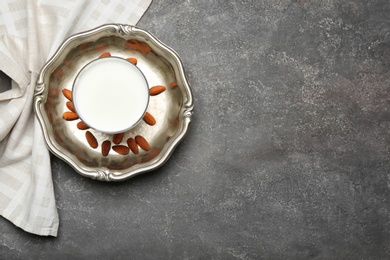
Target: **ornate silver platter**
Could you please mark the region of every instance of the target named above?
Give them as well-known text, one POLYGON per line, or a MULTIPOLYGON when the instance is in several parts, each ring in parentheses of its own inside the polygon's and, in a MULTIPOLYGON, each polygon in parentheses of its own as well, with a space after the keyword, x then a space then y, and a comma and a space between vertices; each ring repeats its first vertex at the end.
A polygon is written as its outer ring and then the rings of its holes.
POLYGON ((128 179, 142 173, 156 169, 166 162, 178 144, 186 134, 193 112, 193 97, 183 69, 182 62, 175 52, 146 31, 130 25, 112 24, 107 24, 92 30, 75 35, 67 39, 42 69, 36 83, 34 102, 34 108, 42 128, 47 145, 51 152, 69 164, 81 175, 94 179, 106 181, 120 181, 128 179), (113 141, 113 135, 101 133, 93 129, 81 130, 77 127, 79 119, 68 121, 63 118, 63 114, 68 111, 67 105, 68 101, 62 93, 63 88, 72 90, 72 84, 79 71, 88 63, 107 51, 113 56, 124 58, 135 58, 139 69, 143 72, 150 86, 166 86, 165 90, 157 95, 150 96, 147 110, 155 119, 156 123, 152 125, 142 120, 125 134, 119 145, 127 146, 127 139, 143 136, 150 145, 150 149, 145 150, 139 147, 137 154, 131 151, 127 154, 120 154, 111 149, 107 155, 102 155, 102 143, 106 140, 113 141), (92 148, 86 140, 86 131, 91 132, 96 138, 98 148, 92 148))

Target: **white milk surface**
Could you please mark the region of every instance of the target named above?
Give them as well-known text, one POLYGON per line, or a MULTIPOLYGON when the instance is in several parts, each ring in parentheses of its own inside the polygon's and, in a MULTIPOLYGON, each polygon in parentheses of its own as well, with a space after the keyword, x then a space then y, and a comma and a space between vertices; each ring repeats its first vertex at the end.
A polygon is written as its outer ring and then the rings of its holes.
POLYGON ((112 134, 126 131, 136 124, 143 116, 148 105, 149 99, 149 90, 147 82, 141 71, 127 60, 115 57, 107 57, 93 61, 81 70, 74 83, 73 90, 73 102, 77 113, 82 121, 94 129, 106 133, 112 134))

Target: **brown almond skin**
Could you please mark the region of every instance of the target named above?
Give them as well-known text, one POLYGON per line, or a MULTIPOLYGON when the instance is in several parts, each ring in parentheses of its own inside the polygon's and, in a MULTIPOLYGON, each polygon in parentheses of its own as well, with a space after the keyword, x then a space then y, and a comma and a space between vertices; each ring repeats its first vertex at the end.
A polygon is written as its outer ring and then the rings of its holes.
POLYGON ((148 151, 151 149, 151 148, 149 144, 144 137, 143 137, 139 135, 135 137, 135 140, 137 143, 143 150, 148 151))
POLYGON ((74 107, 73 102, 69 101, 65 103, 67 104, 66 105, 69 110, 73 112, 76 112, 74 107))
POLYGON ((177 87, 178 86, 176 81, 173 82, 172 81, 169 85, 169 88, 173 89, 177 87))
POLYGON ((145 54, 149 53, 151 50, 150 46, 148 44, 144 43, 140 43, 139 50, 145 54))
POLYGON ((96 148, 98 147, 98 143, 97 140, 93 134, 89 131, 87 131, 85 135, 86 137, 86 139, 88 143, 91 146, 89 147, 96 148))
POLYGON ((135 58, 128 58, 125 60, 127 60, 132 63, 132 64, 137 65, 137 59, 135 58))
POLYGON ((90 128, 88 125, 87 125, 82 121, 81 121, 77 123, 77 128, 81 130, 86 130, 90 128))
POLYGON ((154 117, 148 112, 146 112, 143 118, 144 121, 148 124, 152 126, 156 124, 156 121, 154 117))
POLYGON ((109 140, 105 140, 102 144, 101 147, 101 151, 103 156, 107 156, 111 148, 111 142, 109 140))
POLYGON ((122 142, 124 135, 124 133, 117 133, 119 134, 115 134, 113 137, 113 142, 114 144, 118 144, 122 142))
POLYGON ((72 101, 72 91, 68 89, 64 88, 62 91, 63 95, 70 101, 72 101))
POLYGON ((127 155, 128 154, 130 150, 127 146, 121 145, 116 145, 112 147, 113 150, 119 154, 123 155, 127 155))
POLYGON ((157 95, 161 93, 166 90, 166 87, 161 85, 156 85, 158 86, 153 86, 153 87, 149 89, 150 95, 153 96, 157 95))
POLYGON ((105 52, 99 56, 99 58, 108 57, 112 56, 111 55, 110 52, 105 52))
POLYGON ((149 53, 151 51, 151 47, 147 44, 134 39, 131 39, 127 41, 127 48, 133 50, 139 51, 145 54, 149 53))
POLYGON ((63 117, 65 120, 70 121, 78 119, 80 117, 74 112, 68 111, 63 113, 63 117))
POLYGON ((128 140, 127 138, 127 142, 128 146, 134 154, 138 154, 139 150, 138 151, 138 146, 136 142, 133 138, 129 138, 128 140))

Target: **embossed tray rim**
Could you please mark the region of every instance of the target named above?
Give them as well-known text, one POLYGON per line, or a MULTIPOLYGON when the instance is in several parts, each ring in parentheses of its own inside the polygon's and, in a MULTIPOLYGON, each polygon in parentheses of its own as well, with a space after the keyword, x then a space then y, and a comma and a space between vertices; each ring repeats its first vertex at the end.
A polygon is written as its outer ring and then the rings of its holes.
POLYGON ((131 25, 117 24, 106 24, 94 29, 76 34, 67 38, 54 54, 44 66, 39 73, 35 88, 34 101, 34 110, 43 130, 44 138, 49 149, 53 154, 66 162, 76 170, 81 175, 94 179, 105 181, 122 181, 136 176, 142 173, 154 170, 162 166, 169 158, 177 146, 182 140, 186 134, 193 114, 193 99, 192 92, 186 77, 182 62, 178 55, 174 50, 167 46, 147 31, 131 25), (45 75, 64 50, 74 41, 81 37, 92 36, 99 33, 112 30, 121 35, 129 35, 136 34, 141 35, 153 43, 168 57, 174 62, 169 63, 179 72, 183 87, 186 93, 181 116, 183 117, 180 134, 179 132, 164 153, 162 152, 155 158, 157 159, 146 163, 142 163, 142 167, 135 169, 129 169, 125 174, 118 174, 104 167, 82 167, 76 162, 60 147, 59 148, 47 127, 44 106, 47 99, 48 86, 44 81, 45 75))

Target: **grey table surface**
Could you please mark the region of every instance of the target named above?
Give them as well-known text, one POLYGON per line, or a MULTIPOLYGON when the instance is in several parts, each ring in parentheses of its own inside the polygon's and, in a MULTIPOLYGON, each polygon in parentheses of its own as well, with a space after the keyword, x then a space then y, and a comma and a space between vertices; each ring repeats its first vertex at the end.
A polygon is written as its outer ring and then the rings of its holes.
POLYGON ((324 0, 194 1, 169 1, 155 0, 137 26, 149 31, 177 52, 182 60, 194 94, 195 110, 189 133, 170 159, 162 168, 121 183, 109 183, 90 180, 79 175, 68 165, 52 155, 52 167, 60 225, 58 237, 40 237, 26 233, 4 219, 0 219, 0 259, 338 259, 390 259, 390 0, 324 0))

